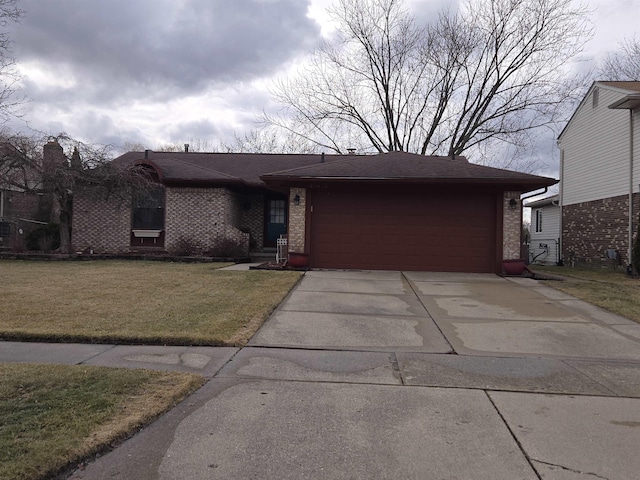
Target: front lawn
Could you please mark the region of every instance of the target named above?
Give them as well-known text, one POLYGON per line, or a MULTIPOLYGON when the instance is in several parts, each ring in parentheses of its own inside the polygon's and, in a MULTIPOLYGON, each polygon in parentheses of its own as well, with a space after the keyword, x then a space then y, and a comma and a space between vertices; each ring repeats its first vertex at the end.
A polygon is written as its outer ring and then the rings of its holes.
POLYGON ((640 323, 640 280, 631 278, 621 269, 615 270, 608 268, 580 268, 543 266, 533 265, 532 270, 542 273, 546 272, 562 276, 565 281, 545 281, 547 285, 615 313, 640 323))
POLYGON ((0 265, 0 293, 2 300, 0 311, 0 340, 36 340, 40 341, 190 345, 243 346, 300 278, 301 273, 274 271, 219 271, 214 264, 194 264, 136 261, 47 262, 1 260, 0 265))
POLYGON ((115 369, 100 367, 14 364, 0 364, 0 480, 31 480, 54 478, 56 474, 125 438, 170 408, 204 383, 204 378, 189 374, 140 370, 115 369))

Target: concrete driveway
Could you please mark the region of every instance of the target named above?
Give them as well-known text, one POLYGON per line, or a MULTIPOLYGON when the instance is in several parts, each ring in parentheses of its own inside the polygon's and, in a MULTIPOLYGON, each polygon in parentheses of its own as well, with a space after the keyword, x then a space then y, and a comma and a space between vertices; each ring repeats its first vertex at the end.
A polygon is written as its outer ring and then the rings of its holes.
POLYGON ((302 280, 245 348, 226 352, 228 361, 199 392, 117 449, 72 476, 77 479, 325 478, 346 479, 412 478, 417 479, 637 479, 640 466, 640 324, 612 315, 533 281, 485 275, 384 272, 311 271, 302 280))

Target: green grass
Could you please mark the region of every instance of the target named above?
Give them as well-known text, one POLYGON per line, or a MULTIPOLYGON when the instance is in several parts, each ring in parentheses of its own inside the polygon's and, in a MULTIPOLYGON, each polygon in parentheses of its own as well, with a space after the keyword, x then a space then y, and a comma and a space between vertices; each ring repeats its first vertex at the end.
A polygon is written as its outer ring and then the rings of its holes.
POLYGON ((590 269, 585 268, 532 266, 533 270, 537 272, 549 273, 562 276, 565 281, 546 281, 547 285, 598 306, 612 312, 623 316, 640 323, 640 280, 631 278, 621 269, 616 270, 603 268, 599 269, 594 268, 590 269))
POLYGON ((44 262, 0 260, 0 283, 2 290, 2 307, 0 311, 0 339, 77 342, 243 346, 300 278, 301 273, 274 271, 220 271, 211 264, 193 264, 135 261, 44 262))
POLYGON ((49 478, 130 435, 195 390, 204 383, 204 378, 188 374, 139 370, 114 369, 101 367, 10 364, 0 364, 0 480, 32 480, 49 478))

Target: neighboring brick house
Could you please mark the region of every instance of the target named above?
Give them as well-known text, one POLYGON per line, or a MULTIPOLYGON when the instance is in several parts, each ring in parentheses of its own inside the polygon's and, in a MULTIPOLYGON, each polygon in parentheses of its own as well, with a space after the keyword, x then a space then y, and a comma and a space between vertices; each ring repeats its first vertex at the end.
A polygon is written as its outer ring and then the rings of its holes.
POLYGON ((21 250, 25 248, 25 238, 29 231, 40 225, 45 224, 53 220, 53 203, 52 198, 39 192, 40 180, 40 173, 30 167, 31 161, 21 161, 20 157, 25 155, 8 142, 0 143, 0 156, 3 169, 0 181, 0 247, 6 249, 21 250), (11 163, 15 163, 16 167, 11 169, 11 163))
POLYGON ((256 251, 274 248, 279 235, 288 234, 288 253, 306 256, 311 267, 487 272, 501 273, 503 260, 520 258, 522 212, 520 194, 557 183, 554 179, 471 164, 463 157, 430 157, 399 152, 375 155, 303 155, 160 152, 128 152, 114 161, 148 166, 157 176, 158 190, 130 206, 79 196, 74 197, 73 243, 77 250, 100 252, 177 251, 186 243, 197 244, 202 251, 214 252, 219 244, 227 242, 256 251))
POLYGON ((625 265, 630 263, 633 240, 640 211, 640 153, 637 142, 640 137, 639 111, 640 107, 640 82, 594 82, 559 137, 561 183, 560 188, 562 256, 566 264, 611 264, 611 252, 617 252, 618 262, 625 265))

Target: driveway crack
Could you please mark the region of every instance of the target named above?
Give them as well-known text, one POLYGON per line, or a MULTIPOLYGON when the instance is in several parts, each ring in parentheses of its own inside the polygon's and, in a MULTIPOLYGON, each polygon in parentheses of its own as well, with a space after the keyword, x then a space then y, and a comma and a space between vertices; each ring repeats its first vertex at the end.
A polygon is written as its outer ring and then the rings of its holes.
POLYGON ((116 344, 111 344, 106 350, 102 351, 83 359, 75 364, 76 365, 83 365, 92 360, 114 349, 119 345, 116 344))
POLYGON ((582 475, 587 475, 592 476, 596 478, 605 480, 609 480, 609 478, 597 474, 592 472, 587 472, 573 469, 562 465, 549 462, 542 461, 537 459, 531 458, 531 461, 545 465, 559 468, 565 471, 582 475))
POLYGON ((401 272, 401 275, 404 282, 406 282, 409 287, 435 326, 438 330, 449 347, 452 354, 457 354, 453 346, 436 321, 430 313, 420 297, 415 287, 409 278, 407 278, 404 272, 401 272))
POLYGON ((527 453, 524 447, 507 421, 489 393, 485 389, 484 391, 485 395, 490 403, 493 407, 511 436, 513 440, 516 444, 538 479, 541 480, 543 479, 533 464, 533 460, 527 453))
POLYGON ((399 366, 399 363, 396 354, 397 353, 391 352, 388 357, 392 367, 393 372, 398 374, 400 380, 402 385, 404 386, 405 384, 405 380, 402 372, 399 366))

